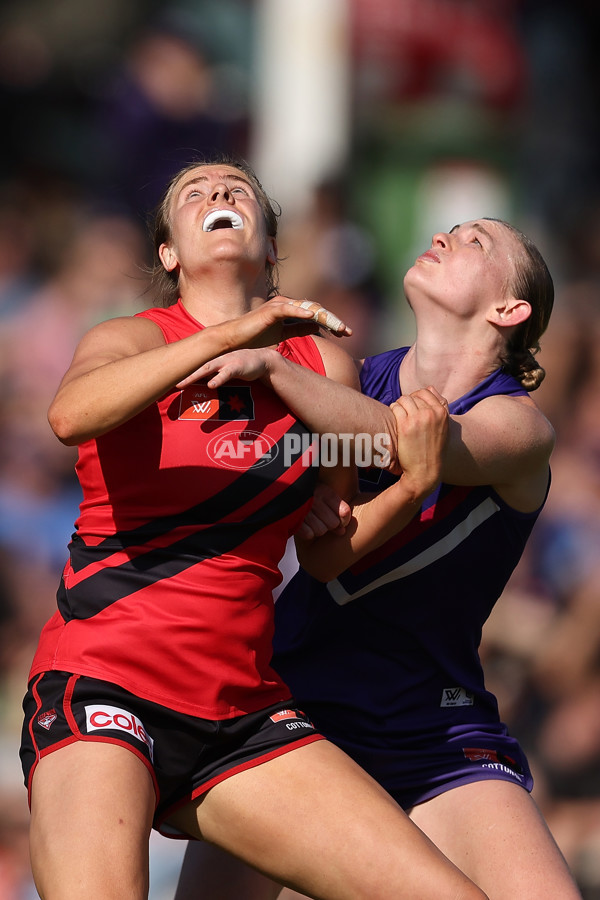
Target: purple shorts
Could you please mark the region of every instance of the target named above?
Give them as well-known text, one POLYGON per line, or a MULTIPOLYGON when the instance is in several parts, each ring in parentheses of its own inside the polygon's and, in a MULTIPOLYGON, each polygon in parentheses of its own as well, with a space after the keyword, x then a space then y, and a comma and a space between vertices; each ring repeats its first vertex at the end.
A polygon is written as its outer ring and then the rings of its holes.
POLYGON ((315 725, 326 738, 341 748, 375 779, 405 810, 461 785, 486 780, 502 780, 514 783, 528 791, 532 790, 533 780, 526 756, 516 739, 510 736, 502 722, 452 725, 428 733, 386 730, 371 731, 355 722, 351 714, 332 704, 305 703, 300 699, 315 725))

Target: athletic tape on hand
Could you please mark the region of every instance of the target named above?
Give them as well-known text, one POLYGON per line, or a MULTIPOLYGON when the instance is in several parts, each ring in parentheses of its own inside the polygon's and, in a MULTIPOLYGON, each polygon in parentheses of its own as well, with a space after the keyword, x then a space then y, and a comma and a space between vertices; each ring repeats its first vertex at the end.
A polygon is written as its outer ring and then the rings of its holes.
MULTIPOLYGON (((313 319, 315 322, 331 331, 336 332, 341 330, 345 327, 343 321, 333 314, 322 307, 318 307, 313 314, 313 319)), ((315 304, 313 301, 305 300, 298 305, 303 308, 313 310, 315 304)))

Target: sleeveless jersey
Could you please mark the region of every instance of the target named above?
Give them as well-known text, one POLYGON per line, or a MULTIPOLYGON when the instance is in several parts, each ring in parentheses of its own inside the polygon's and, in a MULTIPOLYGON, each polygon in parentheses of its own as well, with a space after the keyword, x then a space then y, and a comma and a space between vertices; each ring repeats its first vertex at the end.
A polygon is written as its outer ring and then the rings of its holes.
MULTIPOLYGON (((345 745, 340 736, 359 735, 362 746, 400 748, 416 739, 441 738, 468 725, 499 726, 497 699, 486 690, 478 652, 483 625, 521 556, 528 537, 540 511, 527 514, 510 509, 490 486, 465 487, 443 484, 425 500, 419 514, 402 531, 327 585, 317 582, 300 569, 277 600, 274 666, 290 687, 298 703, 303 706, 326 736, 345 745)), ((362 392, 388 405, 399 397, 399 367, 408 347, 367 358, 361 376, 362 392)), ((450 404, 450 413, 463 414, 482 399, 499 394, 518 395, 527 394, 516 380, 499 369, 460 399, 450 404)), ((374 468, 360 484, 366 490, 384 489, 394 477, 374 468)))
MULTIPOLYGON (((253 711, 289 698, 289 690, 270 666, 273 624, 273 589, 282 579, 278 567, 288 539, 309 509, 318 469, 306 463, 310 453, 307 430, 261 382, 233 381, 213 391, 201 383, 168 391, 162 398, 119 427, 80 446, 77 467, 83 498, 58 593, 58 609, 43 630, 30 674, 59 669, 112 682, 137 695, 186 714, 221 720, 253 711)), ((180 302, 166 309, 156 308, 138 313, 159 325, 168 344, 202 329, 180 302)), ((323 374, 325 369, 312 337, 287 340, 277 348, 286 357, 323 374)))

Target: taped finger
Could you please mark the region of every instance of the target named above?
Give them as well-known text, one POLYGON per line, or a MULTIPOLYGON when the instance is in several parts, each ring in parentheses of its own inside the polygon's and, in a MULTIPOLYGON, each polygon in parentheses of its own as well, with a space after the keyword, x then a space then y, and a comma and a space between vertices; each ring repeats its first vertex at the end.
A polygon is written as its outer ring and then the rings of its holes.
POLYGON ((342 320, 321 306, 312 301, 305 300, 299 303, 300 307, 313 311, 313 320, 318 324, 333 332, 343 330, 345 326, 342 320))

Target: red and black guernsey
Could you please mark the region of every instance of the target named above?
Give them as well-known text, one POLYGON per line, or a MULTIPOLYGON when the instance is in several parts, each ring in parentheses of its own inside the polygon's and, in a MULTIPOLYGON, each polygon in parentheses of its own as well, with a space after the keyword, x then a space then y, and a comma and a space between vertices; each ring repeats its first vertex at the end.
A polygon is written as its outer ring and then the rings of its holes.
MULTIPOLYGON (((279 563, 289 536, 295 531, 309 508, 318 469, 310 463, 308 431, 261 382, 232 382, 212 392, 202 383, 168 393, 134 418, 105 435, 80 445, 77 467, 83 499, 58 593, 58 610, 44 627, 32 666, 31 676, 54 668, 111 681, 140 696, 187 714, 220 720, 257 710, 290 697, 287 687, 270 667, 273 615, 272 589, 280 582, 279 563)), ((157 323, 169 344, 202 329, 180 302, 168 309, 156 308, 139 313, 157 323)), ((324 375, 322 359, 312 337, 289 339, 277 348, 286 357, 324 375)))

